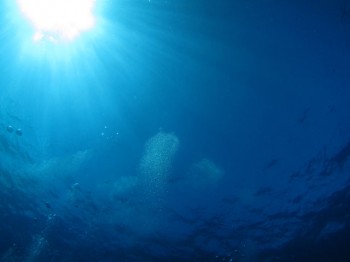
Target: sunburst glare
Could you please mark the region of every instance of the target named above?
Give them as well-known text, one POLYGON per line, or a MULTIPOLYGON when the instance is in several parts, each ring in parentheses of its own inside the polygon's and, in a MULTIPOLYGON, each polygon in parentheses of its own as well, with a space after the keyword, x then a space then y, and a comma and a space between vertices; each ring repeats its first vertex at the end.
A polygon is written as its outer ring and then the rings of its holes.
POLYGON ((18 4, 21 11, 30 22, 34 28, 35 32, 33 38, 36 42, 45 39, 52 41, 62 41, 72 40, 78 36, 83 31, 90 29, 94 26, 95 20, 93 15, 93 11, 95 0, 17 0, 18 4))

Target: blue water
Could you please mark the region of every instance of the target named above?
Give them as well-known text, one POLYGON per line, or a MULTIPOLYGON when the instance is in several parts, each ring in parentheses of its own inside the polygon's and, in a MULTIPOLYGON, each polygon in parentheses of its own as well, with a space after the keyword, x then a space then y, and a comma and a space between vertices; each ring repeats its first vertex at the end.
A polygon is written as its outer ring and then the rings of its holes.
POLYGON ((141 261, 145 262, 220 261, 350 261, 350 179, 350 0, 276 1, 142 0, 96 1, 96 25, 92 30, 84 32, 72 42, 32 41, 33 29, 19 13, 14 2, 7 0, 0 3, 1 19, 0 102, 0 261, 59 261, 141 261))

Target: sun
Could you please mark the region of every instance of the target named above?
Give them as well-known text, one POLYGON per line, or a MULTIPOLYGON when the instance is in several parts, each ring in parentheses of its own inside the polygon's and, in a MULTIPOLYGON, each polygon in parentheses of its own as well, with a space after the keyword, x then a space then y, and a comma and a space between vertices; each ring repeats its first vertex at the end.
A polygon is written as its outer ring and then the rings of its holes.
POLYGON ((77 37, 82 32, 92 28, 95 24, 95 20, 93 15, 93 11, 95 0, 17 0, 19 6, 21 11, 29 20, 34 28, 35 32, 32 38, 36 41, 47 39, 52 41, 71 40, 77 37))

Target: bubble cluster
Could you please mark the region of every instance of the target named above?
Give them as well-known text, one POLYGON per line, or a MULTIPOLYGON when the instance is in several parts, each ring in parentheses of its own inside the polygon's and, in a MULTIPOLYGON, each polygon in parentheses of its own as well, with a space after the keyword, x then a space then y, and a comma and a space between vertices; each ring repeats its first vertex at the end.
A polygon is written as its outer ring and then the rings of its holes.
POLYGON ((149 139, 146 143, 144 153, 140 163, 140 168, 141 178, 145 181, 148 186, 152 187, 152 190, 157 190, 157 186, 158 187, 162 186, 171 168, 172 163, 179 146, 179 140, 174 134, 170 133, 159 132, 154 136, 149 139))
POLYGON ((55 222, 56 218, 56 214, 49 214, 44 228, 38 235, 34 235, 31 246, 30 247, 28 251, 29 252, 26 258, 25 262, 30 262, 41 261, 42 258, 44 254, 44 252, 48 245, 48 235, 55 222))
POLYGON ((9 125, 6 127, 7 132, 9 133, 13 133, 14 131, 14 129, 15 131, 15 133, 16 135, 21 136, 23 135, 23 133, 22 129, 19 128, 17 129, 15 130, 14 128, 13 126, 9 125))

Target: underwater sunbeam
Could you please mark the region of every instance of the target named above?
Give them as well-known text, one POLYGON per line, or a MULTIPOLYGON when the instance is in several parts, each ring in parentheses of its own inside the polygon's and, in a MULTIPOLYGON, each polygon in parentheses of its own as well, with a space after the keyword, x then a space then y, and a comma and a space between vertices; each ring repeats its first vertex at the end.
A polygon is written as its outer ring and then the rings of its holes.
POLYGON ((35 32, 33 38, 35 41, 39 41, 43 39, 47 39, 52 41, 63 40, 71 40, 78 36, 80 32, 87 30, 93 27, 95 20, 93 14, 93 8, 96 0, 17 0, 20 10, 30 21, 34 28, 35 32))

